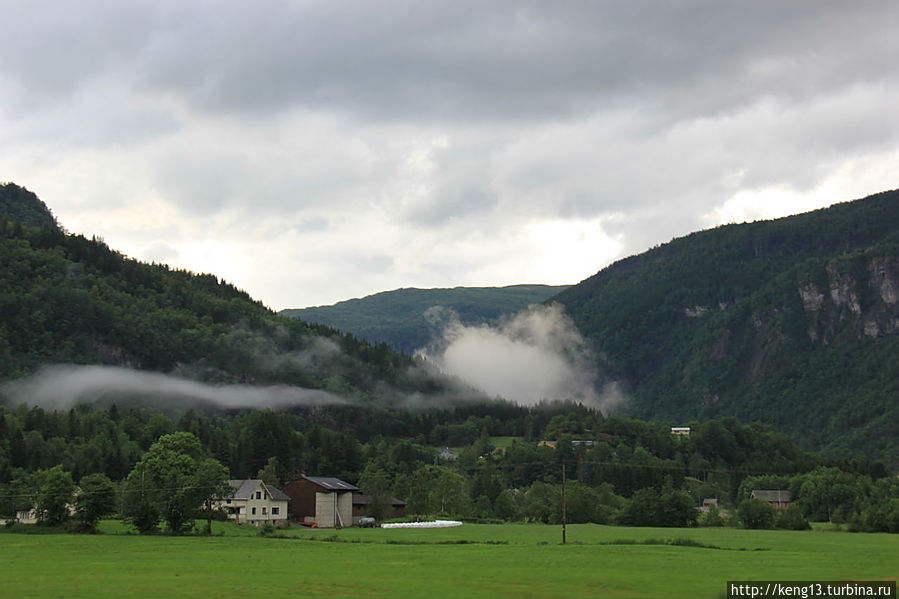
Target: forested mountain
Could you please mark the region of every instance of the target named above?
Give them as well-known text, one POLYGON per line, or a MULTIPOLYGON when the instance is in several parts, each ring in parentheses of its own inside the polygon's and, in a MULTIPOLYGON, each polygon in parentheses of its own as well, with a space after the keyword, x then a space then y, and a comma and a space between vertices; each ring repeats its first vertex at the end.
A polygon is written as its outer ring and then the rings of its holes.
MULTIPOLYGON (((889 394, 895 383, 897 237, 895 192, 855 205, 842 206, 814 215, 700 233, 622 262, 558 297, 611 360, 612 371, 632 383, 634 413, 674 416, 694 429, 689 437, 671 435, 671 421, 641 422, 569 402, 524 407, 501 401, 443 401, 478 398, 411 358, 330 328, 280 316, 213 275, 201 275, 128 259, 97 240, 66 234, 52 219, 36 226, 0 217, 0 516, 8 521, 34 506, 52 524, 47 498, 56 498, 64 521, 67 497, 53 489, 98 488, 118 489, 122 515, 143 531, 143 462, 161 440, 184 441, 219 482, 235 476, 289 481, 303 474, 338 476, 359 485, 368 495, 403 497, 410 513, 491 520, 559 522, 562 472, 567 480, 566 521, 673 526, 695 524, 702 498, 719 497, 727 508, 743 507, 752 488, 790 489, 799 508, 785 527, 808 527, 804 518, 847 520, 855 530, 899 531, 897 480, 882 463, 861 457, 837 461, 807 454, 773 425, 704 417, 759 404, 745 417, 769 421, 833 452, 855 446, 883 456, 895 450, 896 407, 889 394), (141 379, 151 387, 138 397, 113 397, 58 409, 3 395, 24 377, 52 363, 117 366, 218 383, 247 383, 238 393, 275 383, 325 390, 351 401, 334 405, 295 405, 276 412, 245 405, 227 409, 160 408, 142 397, 159 395, 160 374, 141 379), (846 431, 857 425, 872 438, 857 445, 805 398, 834 404, 853 381, 861 386, 843 405, 846 431), (454 446, 457 459, 443 460, 437 448, 454 446), (128 485, 140 476, 140 495, 128 485)), ((18 214, 41 213, 41 203, 31 194, 18 214)), ((190 519, 198 508, 169 510, 190 519)), ((721 525, 715 513, 706 523, 721 525)), ((212 385, 217 394, 231 387, 212 385)))
POLYGON ((684 237, 618 262, 555 297, 605 359, 604 369, 627 385, 632 397, 625 412, 641 418, 701 419, 731 415, 746 421, 762 420, 794 435, 804 447, 833 455, 869 454, 899 460, 899 191, 891 191, 801 215, 769 221, 723 226, 684 237))
POLYGON ((531 285, 515 285, 503 287, 458 287, 450 289, 427 289, 407 288, 384 292, 327 306, 282 310, 282 314, 342 330, 374 343, 386 343, 393 349, 410 354, 428 345, 435 333, 439 334, 429 322, 426 314, 430 308, 440 307, 449 309, 457 314, 461 323, 467 325, 477 325, 491 322, 503 315, 515 313, 530 305, 540 303, 566 288, 565 286, 531 285))
POLYGON ((100 240, 67 234, 58 227, 47 209, 32 193, 9 184, 0 197, 0 245, 0 382, 34 373, 42 365, 58 363, 110 365, 178 374, 188 378, 223 383, 281 383, 329 391, 351 399, 364 401, 399 394, 445 390, 444 380, 421 371, 410 357, 393 352, 385 344, 375 346, 327 327, 279 316, 242 291, 210 274, 197 274, 144 263, 122 256, 100 240), (41 227, 26 224, 42 213, 41 227))
POLYGON ((49 208, 32 192, 13 183, 2 183, 0 187, 0 218, 20 223, 23 225, 50 228, 57 228, 56 220, 49 208))

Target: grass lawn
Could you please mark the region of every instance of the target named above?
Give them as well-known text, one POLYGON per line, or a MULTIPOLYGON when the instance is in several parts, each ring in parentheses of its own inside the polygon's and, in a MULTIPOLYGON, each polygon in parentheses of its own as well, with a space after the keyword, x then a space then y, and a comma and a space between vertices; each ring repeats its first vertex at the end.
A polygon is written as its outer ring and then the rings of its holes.
POLYGON ((493 436, 489 438, 491 443, 495 448, 507 448, 512 445, 516 441, 524 441, 524 437, 500 436, 493 436))
POLYGON ((658 529, 573 525, 568 527, 568 544, 562 547, 559 527, 536 525, 469 525, 453 529, 399 530, 365 529, 326 530, 288 529, 289 538, 261 538, 250 528, 219 522, 215 532, 226 536, 182 537, 125 535, 121 525, 106 521, 101 535, 33 534, 0 534, 0 597, 160 596, 175 597, 255 597, 265 593, 293 596, 405 597, 723 597, 727 580, 808 580, 895 579, 899 574, 899 535, 838 533, 825 530, 802 532, 719 529, 658 529), (648 540, 662 542, 684 538, 706 547, 663 544, 639 544, 648 540))

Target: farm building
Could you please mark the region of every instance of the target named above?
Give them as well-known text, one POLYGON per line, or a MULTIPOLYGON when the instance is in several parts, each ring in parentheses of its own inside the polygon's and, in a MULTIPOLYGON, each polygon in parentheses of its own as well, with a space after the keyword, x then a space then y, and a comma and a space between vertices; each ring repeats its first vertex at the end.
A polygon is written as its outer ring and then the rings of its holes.
MULTIPOLYGON (((591 448, 597 446, 597 441, 593 440, 571 440, 570 443, 572 447, 582 447, 591 448)), ((542 440, 537 445, 537 447, 548 447, 554 449, 556 449, 559 443, 559 440, 542 440)))
MULTIPOLYGON (((352 507, 353 523, 358 524, 360 518, 365 517, 371 517, 374 515, 370 509, 375 497, 370 496, 357 493, 353 494, 352 507)), ((386 518, 400 518, 405 516, 405 509, 406 503, 399 499, 391 497, 388 500, 390 506, 385 515, 386 518)))
POLYGON ((361 491, 357 487, 336 478, 321 477, 304 476, 285 485, 284 492, 289 496, 288 511, 292 518, 301 522, 315 522, 318 527, 329 528, 351 526, 353 522, 353 493, 361 491))
POLYGON ((219 507, 228 513, 228 518, 240 524, 247 524, 258 526, 268 523, 276 527, 286 527, 288 523, 288 503, 289 497, 280 490, 257 479, 247 479, 243 480, 227 480, 228 484, 233 490, 232 495, 219 502, 219 507))
POLYGON ((792 501, 792 496, 790 491, 784 490, 753 490, 751 494, 751 498, 767 501, 772 507, 779 509, 786 509, 792 501))
POLYGON ((671 427, 671 435, 688 436, 691 434, 691 427, 671 427))

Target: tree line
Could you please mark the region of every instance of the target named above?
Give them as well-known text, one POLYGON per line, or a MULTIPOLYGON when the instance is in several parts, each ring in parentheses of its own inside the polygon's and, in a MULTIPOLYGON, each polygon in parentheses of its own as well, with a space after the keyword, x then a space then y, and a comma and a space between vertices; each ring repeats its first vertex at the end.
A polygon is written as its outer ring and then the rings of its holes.
POLYGON ((883 463, 864 459, 829 461, 801 451, 789 438, 766 425, 741 423, 732 418, 693 423, 690 437, 672 436, 669 424, 610 417, 580 405, 558 404, 526 408, 499 403, 412 412, 341 407, 274 412, 265 409, 203 414, 192 409, 177 416, 155 409, 84 406, 66 411, 50 411, 24 405, 0 409, 0 517, 10 518, 16 510, 35 506, 48 522, 58 522, 65 512, 48 508, 47 498, 65 495, 86 529, 99 508, 89 508, 88 498, 114 497, 100 506, 129 519, 138 530, 153 531, 162 520, 170 532, 182 532, 199 516, 211 518, 212 497, 227 491, 220 485, 228 478, 261 478, 277 487, 304 474, 340 477, 373 496, 372 510, 384 517, 393 496, 406 501, 408 514, 449 516, 484 521, 560 522, 564 465, 568 522, 677 526, 737 522, 755 526, 801 527, 808 520, 830 520, 860 530, 899 532, 899 485, 883 463), (789 516, 765 511, 747 497, 754 488, 791 490, 795 501, 789 516), (720 508, 701 516, 696 508, 707 498, 718 498, 720 508), (455 459, 442 459, 438 450, 448 445, 454 448, 455 459))

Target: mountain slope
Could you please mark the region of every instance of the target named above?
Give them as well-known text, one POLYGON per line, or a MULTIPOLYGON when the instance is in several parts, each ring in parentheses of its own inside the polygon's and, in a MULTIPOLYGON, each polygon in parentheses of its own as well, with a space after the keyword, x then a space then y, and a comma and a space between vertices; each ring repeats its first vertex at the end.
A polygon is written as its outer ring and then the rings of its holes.
POLYGON ((0 218, 19 223, 23 225, 48 228, 57 228, 57 222, 51 211, 36 195, 28 190, 13 183, 0 184, 0 218))
POLYGON ((348 300, 329 306, 282 310, 282 314, 346 331, 374 343, 385 342, 393 349, 410 354, 428 344, 434 331, 426 316, 428 309, 439 306, 450 309, 456 313, 463 324, 474 325, 490 322, 505 314, 510 314, 544 301, 567 287, 542 285, 515 285, 503 287, 458 287, 450 289, 424 289, 408 288, 379 293, 359 299, 348 300))
MULTIPOLYGON (((0 381, 28 376, 44 365, 59 363, 112 365, 177 374, 193 379, 231 383, 282 383, 330 391, 350 398, 370 400, 386 393, 402 393, 443 388, 443 380, 413 369, 413 360, 382 345, 377 347, 329 328, 279 316, 243 292, 212 275, 172 270, 163 265, 149 265, 123 256, 98 240, 68 234, 57 228, 37 228, 0 217, 0 381)), ((39 212, 43 204, 32 194, 23 208, 25 213, 39 212)), ((0 214, 10 214, 5 195, 0 202, 0 214)))
POLYGON ((899 460, 899 209, 899 191, 892 191, 805 214, 776 220, 720 227, 688 236, 616 263, 557 296, 583 333, 590 338, 607 361, 604 365, 629 387, 633 397, 626 411, 636 416, 684 420, 729 415, 768 422, 794 434, 807 447, 837 456, 863 452, 899 460))

